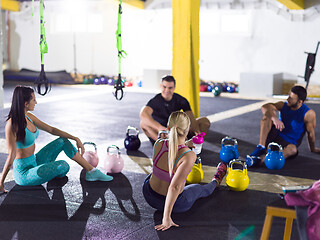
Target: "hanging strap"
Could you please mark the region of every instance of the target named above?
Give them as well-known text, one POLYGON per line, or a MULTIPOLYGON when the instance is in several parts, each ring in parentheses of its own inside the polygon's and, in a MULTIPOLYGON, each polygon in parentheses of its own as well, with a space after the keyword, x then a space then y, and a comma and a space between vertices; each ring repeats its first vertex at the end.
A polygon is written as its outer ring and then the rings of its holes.
POLYGON ((118 58, 118 80, 116 81, 114 86, 115 90, 114 95, 117 100, 121 100, 123 97, 123 88, 125 87, 121 76, 121 58, 125 58, 125 57, 127 54, 126 53, 122 48, 121 29, 121 24, 122 4, 122 0, 120 0, 118 12, 118 21, 116 35, 117 42, 118 58))
MULTIPOLYGON (((44 23, 45 25, 44 16, 44 4, 43 0, 40 0, 40 44, 41 64, 41 69, 39 77, 35 80, 35 87, 34 87, 37 93, 43 96, 48 93, 51 89, 51 85, 49 81, 46 76, 44 69, 44 54, 48 52, 48 48, 46 40, 45 28, 44 23)), ((33 10, 34 8, 34 0, 33 1, 33 10)))
POLYGON ((32 0, 32 17, 34 14, 34 0, 32 0))

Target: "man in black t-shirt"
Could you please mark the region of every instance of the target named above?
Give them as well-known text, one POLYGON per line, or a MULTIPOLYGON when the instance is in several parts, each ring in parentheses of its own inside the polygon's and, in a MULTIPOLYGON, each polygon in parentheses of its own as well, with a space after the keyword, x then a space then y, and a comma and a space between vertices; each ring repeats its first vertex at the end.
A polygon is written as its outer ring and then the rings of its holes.
POLYGON ((158 132, 161 131, 166 130, 168 118, 172 112, 177 111, 183 110, 189 117, 191 121, 190 134, 193 135, 203 132, 207 133, 210 126, 210 122, 207 117, 202 117, 195 119, 194 115, 190 107, 190 105, 187 99, 176 93, 174 93, 175 87, 175 80, 173 76, 167 75, 162 78, 161 89, 161 93, 158 94, 148 102, 146 106, 143 107, 140 113, 140 126, 143 131, 149 138, 152 142, 158 140, 158 132))

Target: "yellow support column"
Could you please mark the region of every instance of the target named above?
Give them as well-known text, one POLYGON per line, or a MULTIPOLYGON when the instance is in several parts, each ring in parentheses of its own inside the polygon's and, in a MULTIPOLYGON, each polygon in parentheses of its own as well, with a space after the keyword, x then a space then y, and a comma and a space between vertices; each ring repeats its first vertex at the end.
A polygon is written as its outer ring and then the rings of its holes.
POLYGON ((177 84, 176 88, 176 92, 188 99, 195 117, 199 117, 200 113, 199 104, 200 100, 199 95, 200 82, 199 75, 199 22, 200 0, 172 0, 173 22, 173 51, 172 74, 176 80, 177 84))
POLYGON ((144 9, 144 2, 139 0, 123 0, 123 3, 128 4, 139 9, 144 9))
POLYGON ((288 9, 293 10, 303 10, 304 8, 304 0, 277 0, 281 3, 287 7, 288 9))
POLYGON ((9 0, 1 0, 1 9, 3 10, 16 11, 20 11, 20 3, 19 1, 9 0))

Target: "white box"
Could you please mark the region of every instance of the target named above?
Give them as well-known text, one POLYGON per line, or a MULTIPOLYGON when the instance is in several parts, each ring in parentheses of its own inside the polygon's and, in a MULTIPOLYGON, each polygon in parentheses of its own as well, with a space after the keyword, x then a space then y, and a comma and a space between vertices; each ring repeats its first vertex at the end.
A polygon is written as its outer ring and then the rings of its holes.
POLYGON ((240 73, 239 94, 243 96, 254 97, 270 97, 273 95, 278 95, 282 94, 282 83, 283 85, 282 73, 268 73, 248 72, 242 72, 244 73, 240 73))

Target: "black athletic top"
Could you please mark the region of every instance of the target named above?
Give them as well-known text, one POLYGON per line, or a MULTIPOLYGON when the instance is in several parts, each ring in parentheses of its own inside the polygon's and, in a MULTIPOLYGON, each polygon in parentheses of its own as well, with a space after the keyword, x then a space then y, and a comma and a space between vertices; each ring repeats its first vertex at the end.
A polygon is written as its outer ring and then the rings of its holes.
POLYGON ((152 116, 154 120, 158 122, 162 125, 166 127, 167 125, 168 119, 171 113, 175 111, 180 111, 181 109, 185 112, 187 111, 191 111, 190 105, 187 99, 176 93, 174 93, 172 99, 169 101, 165 101, 165 100, 161 95, 161 93, 159 93, 147 103, 147 106, 151 107, 153 110, 152 116))

